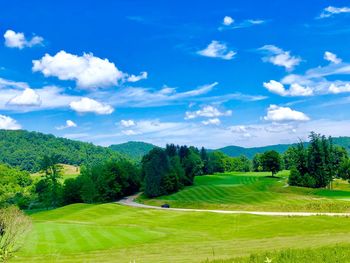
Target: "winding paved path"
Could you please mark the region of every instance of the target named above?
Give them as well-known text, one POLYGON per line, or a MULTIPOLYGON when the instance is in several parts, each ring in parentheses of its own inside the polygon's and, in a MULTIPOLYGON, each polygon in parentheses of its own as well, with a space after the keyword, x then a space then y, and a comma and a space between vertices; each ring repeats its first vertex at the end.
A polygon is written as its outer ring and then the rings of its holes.
POLYGON ((350 217, 350 213, 338 213, 316 212, 274 212, 252 211, 247 211, 213 210, 198 209, 176 208, 163 208, 156 206, 145 205, 135 202, 135 200, 141 193, 125 198, 117 202, 119 204, 132 207, 136 207, 150 209, 165 210, 170 211, 197 212, 206 212, 224 214, 250 214, 254 215, 275 216, 331 216, 350 217))

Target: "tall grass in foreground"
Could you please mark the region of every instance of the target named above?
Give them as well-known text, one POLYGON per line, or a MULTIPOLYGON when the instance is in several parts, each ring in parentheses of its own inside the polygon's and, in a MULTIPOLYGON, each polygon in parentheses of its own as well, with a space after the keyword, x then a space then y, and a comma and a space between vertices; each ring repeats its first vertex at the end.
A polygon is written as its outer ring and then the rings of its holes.
POLYGON ((268 252, 253 254, 247 257, 234 258, 230 259, 223 260, 203 261, 206 263, 272 263, 310 263, 308 262, 317 263, 345 263, 350 262, 350 245, 335 245, 337 246, 323 247, 319 248, 297 249, 287 249, 285 250, 268 252))

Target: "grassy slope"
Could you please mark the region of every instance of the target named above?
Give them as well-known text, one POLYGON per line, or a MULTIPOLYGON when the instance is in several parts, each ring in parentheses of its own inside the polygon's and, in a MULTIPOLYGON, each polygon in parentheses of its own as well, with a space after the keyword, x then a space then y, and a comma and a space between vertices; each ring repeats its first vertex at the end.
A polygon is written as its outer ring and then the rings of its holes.
POLYGON ((313 217, 273 217, 246 215, 235 215, 187 212, 162 211, 125 207, 115 204, 90 205, 76 204, 54 210, 42 212, 31 215, 34 221, 33 230, 26 241, 24 246, 14 261, 32 262, 135 262, 200 262, 207 260, 226 259, 274 249, 296 248, 329 246, 337 243, 350 244, 350 229, 349 218, 313 217))
POLYGON ((173 207, 181 207, 211 209, 244 210, 259 211, 308 211, 341 212, 350 211, 350 193, 350 188, 348 183, 343 181, 336 181, 333 186, 340 190, 312 189, 293 187, 288 187, 287 182, 288 172, 280 172, 279 178, 267 177, 267 173, 230 173, 196 177, 194 186, 188 187, 178 193, 154 199, 148 199, 140 198, 140 202, 153 205, 160 205, 164 203, 168 203, 173 207))
MULTIPOLYGON (((78 176, 80 173, 80 167, 78 166, 63 164, 61 164, 62 168, 62 174, 63 180, 70 178, 74 178, 78 176)), ((38 172, 30 175, 34 178, 39 178, 45 174, 38 172)))
POLYGON ((346 263, 350 262, 350 245, 336 245, 336 246, 316 248, 296 249, 289 249, 278 251, 270 251, 262 253, 253 254, 247 257, 236 258, 232 258, 227 260, 206 260, 205 263, 257 263, 268 262, 268 260, 272 260, 269 262, 284 263, 314 262, 331 263, 346 263))

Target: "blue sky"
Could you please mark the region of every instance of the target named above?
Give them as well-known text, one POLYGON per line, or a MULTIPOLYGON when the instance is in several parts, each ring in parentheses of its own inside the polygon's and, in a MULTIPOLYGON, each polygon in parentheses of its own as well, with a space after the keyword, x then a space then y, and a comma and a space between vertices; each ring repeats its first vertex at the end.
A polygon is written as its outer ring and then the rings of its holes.
POLYGON ((63 137, 106 145, 134 140, 150 142, 161 146, 171 142, 214 148, 229 145, 254 146, 294 142, 300 138, 305 139, 310 131, 336 136, 349 136, 350 118, 350 29, 350 4, 346 1, 307 1, 298 4, 293 1, 145 1, 124 1, 25 1, 1 1, 0 6, 0 123, 1 129, 23 129, 53 134, 63 137))

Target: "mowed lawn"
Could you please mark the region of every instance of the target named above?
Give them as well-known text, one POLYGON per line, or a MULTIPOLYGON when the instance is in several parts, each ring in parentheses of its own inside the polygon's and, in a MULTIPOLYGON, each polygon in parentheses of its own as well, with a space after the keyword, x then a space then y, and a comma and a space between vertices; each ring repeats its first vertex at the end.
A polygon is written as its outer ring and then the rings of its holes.
POLYGON ((332 190, 324 189, 313 189, 288 186, 287 182, 289 171, 284 171, 279 173, 277 178, 272 178, 269 173, 255 173, 251 172, 245 173, 236 172, 202 176, 196 177, 194 185, 186 188, 174 194, 153 199, 148 199, 140 196, 139 201, 148 204, 158 206, 162 204, 167 203, 174 207, 213 209, 236 210, 265 211, 301 211, 324 212, 350 212, 350 186, 348 182, 341 180, 335 180, 332 190))
MULTIPOLYGON (((61 170, 62 177, 61 179, 63 183, 63 181, 69 178, 76 178, 80 173, 80 168, 81 167, 72 165, 64 164, 60 164, 62 167, 62 172, 61 170)), ((41 178, 45 174, 41 172, 38 172, 36 173, 31 174, 32 178, 41 178)))
POLYGON ((321 216, 305 217, 277 217, 231 214, 217 214, 206 212, 183 212, 127 207, 112 203, 96 205, 76 204, 49 211, 39 212, 31 215, 33 222, 33 228, 25 242, 24 246, 13 261, 18 262, 144 262, 200 262, 233 258, 261 252, 292 248, 315 248, 340 244, 349 246, 350 242, 350 219, 343 217, 338 218, 321 216))

